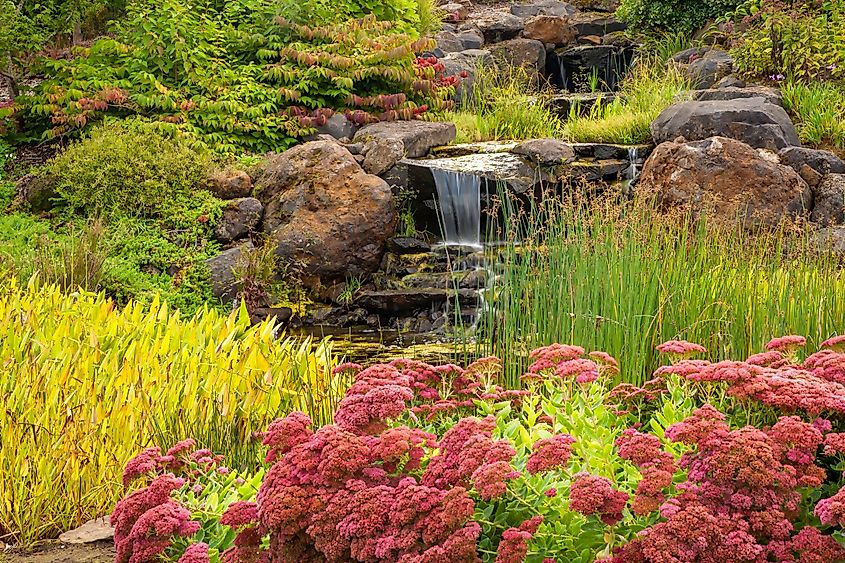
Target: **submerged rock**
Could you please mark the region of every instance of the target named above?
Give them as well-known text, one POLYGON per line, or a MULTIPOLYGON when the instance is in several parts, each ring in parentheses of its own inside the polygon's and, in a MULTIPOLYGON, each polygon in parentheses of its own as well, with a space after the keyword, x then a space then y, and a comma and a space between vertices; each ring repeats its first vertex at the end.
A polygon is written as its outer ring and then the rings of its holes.
POLYGON ((759 151, 737 140, 721 137, 714 137, 688 143, 680 142, 669 142, 659 145, 646 162, 637 189, 638 193, 648 197, 654 197, 662 208, 689 208, 696 214, 711 213, 716 221, 727 223, 737 222, 744 227, 773 227, 783 221, 793 220, 807 216, 812 204, 812 193, 809 187, 792 168, 780 164, 776 155, 766 151, 759 151))
POLYGON ((777 150, 790 146, 800 145, 796 129, 785 110, 781 107, 767 102, 762 98, 749 98, 724 101, 691 101, 675 104, 665 109, 651 125, 651 131, 654 139, 658 144, 681 137, 689 141, 696 141, 718 136, 736 139, 753 147, 777 150))
POLYGON ((302 264, 305 276, 315 277, 324 284, 350 276, 368 274, 378 269, 387 240, 393 233, 396 217, 391 190, 385 181, 364 171, 346 149, 335 143, 324 141, 312 141, 295 147, 271 159, 264 173, 256 182, 256 195, 265 205, 263 228, 276 248, 276 254, 285 260, 302 264))
POLYGON ((389 251, 398 254, 414 254, 427 253, 431 251, 431 245, 425 241, 414 237, 394 237, 389 240, 387 244, 389 251))

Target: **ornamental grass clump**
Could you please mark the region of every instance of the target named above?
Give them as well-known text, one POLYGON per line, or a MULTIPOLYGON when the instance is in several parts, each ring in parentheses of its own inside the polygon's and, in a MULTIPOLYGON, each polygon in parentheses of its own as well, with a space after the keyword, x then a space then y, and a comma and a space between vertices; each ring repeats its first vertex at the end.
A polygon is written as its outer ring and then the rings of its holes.
POLYGON ((0 537, 25 544, 54 536, 102 513, 120 496, 120 469, 139 449, 172 443, 176 438, 191 435, 200 443, 226 456, 234 467, 256 467, 260 447, 251 434, 262 431, 273 419, 297 409, 309 412, 312 418, 327 423, 347 383, 342 375, 331 375, 332 356, 329 345, 278 337, 272 321, 252 326, 244 310, 225 315, 206 310, 187 320, 157 301, 146 307, 133 302, 121 309, 103 296, 81 292, 67 295, 56 287, 18 284, 12 279, 0 285, 0 439, 0 537))

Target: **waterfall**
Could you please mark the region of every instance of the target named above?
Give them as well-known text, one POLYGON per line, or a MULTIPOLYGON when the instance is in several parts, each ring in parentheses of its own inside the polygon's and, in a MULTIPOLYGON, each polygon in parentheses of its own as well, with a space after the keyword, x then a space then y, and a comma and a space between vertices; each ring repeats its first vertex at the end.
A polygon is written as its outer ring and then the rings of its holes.
POLYGON ((439 169, 431 169, 435 183, 443 233, 443 240, 445 244, 450 245, 480 246, 481 200, 481 176, 439 169))
POLYGON ((626 180, 630 183, 635 183, 638 178, 639 172, 636 162, 638 155, 637 147, 632 146, 628 148, 628 156, 629 166, 626 172, 626 180))

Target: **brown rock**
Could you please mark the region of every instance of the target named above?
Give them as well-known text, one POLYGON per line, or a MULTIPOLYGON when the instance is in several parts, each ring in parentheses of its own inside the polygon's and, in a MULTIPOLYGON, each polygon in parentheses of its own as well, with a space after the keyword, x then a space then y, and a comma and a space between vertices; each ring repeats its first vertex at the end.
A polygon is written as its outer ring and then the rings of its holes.
POLYGON ((739 141, 722 137, 713 137, 705 140, 688 143, 674 141, 660 144, 646 162, 637 189, 639 193, 654 198, 662 208, 688 208, 697 214, 708 212, 720 223, 738 222, 745 227, 774 226, 785 220, 793 220, 806 215, 812 203, 812 193, 809 187, 792 168, 780 164, 775 154, 765 151, 759 151, 739 141))
POLYGON ((263 227, 279 256, 286 260, 300 263, 312 286, 319 282, 325 284, 351 276, 369 274, 378 268, 387 240, 393 233, 396 217, 390 186, 381 178, 366 173, 347 150, 338 144, 324 141, 312 141, 295 147, 273 158, 256 184, 256 195, 265 205, 263 227))
POLYGON ((208 180, 207 187, 210 192, 217 197, 223 199, 233 199, 247 197, 251 195, 253 184, 251 179, 248 173, 242 170, 226 169, 214 171, 208 180))
POLYGON ((226 243, 244 237, 257 227, 263 214, 263 207, 260 201, 254 198, 246 197, 229 201, 223 210, 223 214, 215 226, 215 236, 219 241, 226 243))
POLYGON ((545 44, 551 44, 558 46, 568 44, 574 41, 576 37, 576 33, 574 28, 569 22, 567 16, 539 15, 526 21, 524 25, 523 37, 539 41, 545 44))

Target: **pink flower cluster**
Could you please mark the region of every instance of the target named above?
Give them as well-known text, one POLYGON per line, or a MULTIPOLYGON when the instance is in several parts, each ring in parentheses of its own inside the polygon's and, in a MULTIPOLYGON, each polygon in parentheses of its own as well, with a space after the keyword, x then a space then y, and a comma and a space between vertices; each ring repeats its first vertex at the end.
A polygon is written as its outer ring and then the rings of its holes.
POLYGON ((671 340, 656 346, 656 350, 661 353, 680 358, 685 358, 700 353, 705 353, 706 349, 702 346, 698 344, 682 340, 671 340))
MULTIPOLYGON (((379 434, 361 433, 384 422, 370 407, 382 404, 378 399, 365 407, 366 417, 339 417, 339 422, 361 421, 353 424, 325 426, 312 433, 308 419, 300 412, 272 424, 264 439, 273 452, 273 463, 260 487, 256 504, 240 503, 229 508, 220 522, 239 529, 234 547, 225 553, 225 563, 247 563, 272 555, 273 561, 439 561, 477 562, 476 543, 481 527, 471 521, 475 505, 463 483, 473 482, 482 495, 497 495, 497 487, 514 472, 505 460, 513 456, 512 447, 503 456, 501 445, 490 437, 490 422, 474 420, 454 426, 440 444, 440 451, 428 464, 441 465, 450 484, 441 486, 428 470, 419 481, 410 474, 418 470, 424 453, 437 447, 436 437, 416 429, 400 426, 382 430, 379 434), (269 552, 261 552, 262 537, 269 535, 269 552), (452 467, 451 460, 463 454, 461 467, 452 467)), ((362 369, 350 394, 367 398, 373 378, 390 370, 369 368, 370 377, 362 369)), ((390 380, 396 382, 395 371, 390 380)))
POLYGON ((548 438, 539 440, 534 443, 532 447, 532 451, 526 463, 526 468, 527 472, 533 475, 543 472, 555 470, 566 470, 572 451, 572 446, 575 442, 575 438, 567 434, 559 434, 548 438))
POLYGON ((503 532, 501 541, 498 546, 495 563, 523 563, 528 553, 528 543, 536 533, 543 520, 543 516, 536 516, 515 527, 509 528, 503 532))
MULTIPOLYGON (((845 414, 845 354, 829 349, 823 349, 810 356, 801 364, 796 364, 786 354, 803 341, 802 337, 790 336, 774 340, 768 344, 771 351, 751 356, 745 362, 727 361, 715 363, 691 360, 684 360, 673 365, 660 368, 654 374, 660 377, 674 375, 696 382, 721 382, 727 384, 727 394, 740 399, 755 400, 784 412, 803 411, 813 416, 823 413, 845 414)), ((832 346, 841 346, 838 338, 827 341, 832 346)))
POLYGON ((664 490, 671 486, 676 469, 674 456, 662 450, 659 439, 654 435, 642 433, 633 428, 629 428, 617 439, 616 443, 620 457, 631 462, 641 471, 642 478, 638 485, 632 505, 632 510, 635 514, 644 515, 655 511, 662 505, 665 500, 664 490))
POLYGON ((627 383, 621 383, 615 386, 608 394, 605 403, 614 407, 614 413, 618 416, 624 416, 632 413, 640 415, 647 411, 650 405, 661 395, 667 392, 665 380, 659 376, 647 381, 640 387, 627 383))
MULTIPOLYGON (((823 439, 821 430, 795 417, 782 417, 771 429, 763 430, 752 427, 730 430, 723 414, 707 404, 684 421, 670 426, 664 434, 668 438, 694 447, 682 457, 679 465, 687 471, 687 481, 677 486, 679 494, 662 504, 660 511, 664 520, 648 528, 615 554, 613 562, 666 562, 689 563, 727 561, 745 562, 770 561, 834 561, 845 557, 845 551, 812 528, 805 528, 796 535, 791 522, 798 513, 801 500, 800 487, 818 487, 824 480, 824 471, 814 463, 816 451, 823 439)), ((620 448, 620 454, 636 463, 657 452, 653 446, 633 440, 635 433, 629 433, 620 448)))
POLYGON ((191 513, 172 498, 171 493, 185 484, 185 480, 168 473, 155 478, 147 487, 134 491, 118 502, 111 516, 111 523, 114 528, 114 539, 116 552, 115 563, 145 563, 154 560, 168 548, 175 537, 188 537, 199 530, 200 524, 191 520, 191 513))
POLYGON ((622 520, 623 516, 622 512, 629 500, 629 495, 623 491, 615 490, 610 480, 604 477, 583 473, 579 473, 575 478, 570 487, 569 500, 569 508, 586 516, 597 516, 606 524, 612 526, 622 520))
POLYGON ((551 376, 566 380, 573 380, 577 383, 584 384, 596 381, 601 373, 607 373, 618 372, 619 368, 618 363, 613 357, 603 352, 593 352, 585 359, 585 349, 578 346, 555 344, 532 350, 529 357, 532 361, 528 368, 528 373, 522 377, 527 382, 546 379, 551 376))
POLYGON ((513 471, 507 472, 499 465, 499 470, 495 472, 483 468, 488 465, 503 462, 508 465, 516 454, 515 450, 507 440, 496 440, 491 437, 495 426, 495 418, 491 416, 484 419, 464 418, 445 432, 440 442, 438 455, 431 458, 422 477, 422 483, 433 487, 444 488, 459 486, 468 488, 472 483, 487 490, 501 490, 505 480, 514 477, 513 471), (498 487, 490 478, 501 477, 498 487), (481 482, 475 483, 478 478, 481 482))
POLYGON ((224 457, 213 455, 209 449, 195 449, 196 444, 193 439, 187 439, 177 443, 163 455, 160 449, 156 447, 147 448, 128 461, 124 468, 122 480, 124 487, 128 487, 133 481, 145 475, 151 477, 165 472, 184 473, 190 475, 215 469, 222 472, 229 471, 224 467, 219 465, 224 457))

